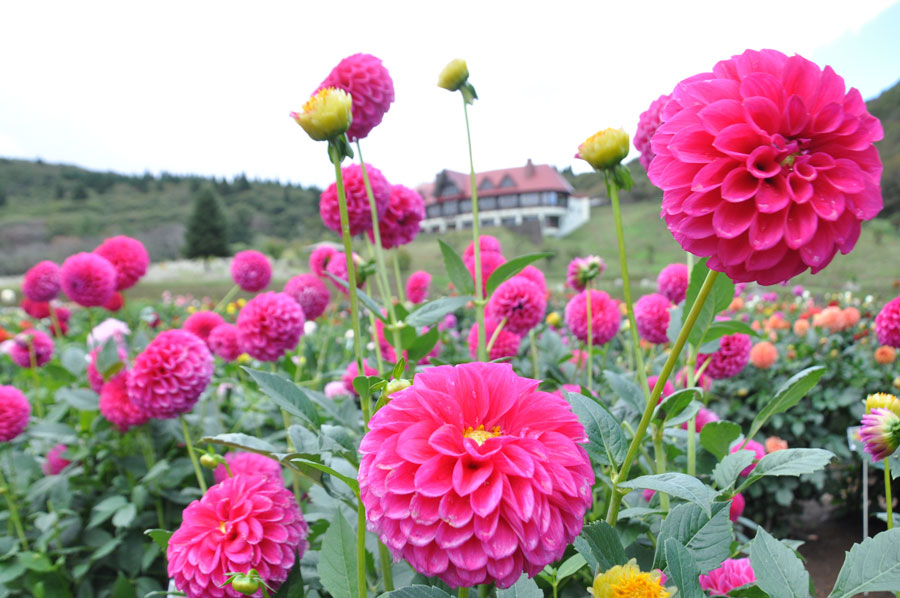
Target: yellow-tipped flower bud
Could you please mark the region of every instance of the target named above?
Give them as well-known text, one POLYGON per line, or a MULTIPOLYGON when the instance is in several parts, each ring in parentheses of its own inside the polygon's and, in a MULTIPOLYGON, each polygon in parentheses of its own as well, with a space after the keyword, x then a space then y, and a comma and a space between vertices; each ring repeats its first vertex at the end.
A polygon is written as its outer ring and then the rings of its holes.
POLYGON ((604 170, 612 168, 621 162, 627 155, 629 151, 629 135, 622 129, 616 129, 608 128, 593 135, 580 145, 575 157, 585 160, 596 170, 604 170))
POLYGON ((562 320, 560 314, 555 311, 549 313, 546 317, 546 323, 551 326, 555 327, 559 326, 562 320))
POLYGON ((469 76, 469 72, 465 61, 461 59, 454 59, 444 67, 439 76, 438 82, 438 86, 449 91, 457 91, 465 84, 469 76))
POLYGON ((396 393, 408 387, 412 384, 408 379, 401 378, 397 378, 391 380, 387 385, 384 392, 386 396, 391 396, 396 393))
POLYGON ((867 396, 865 403, 865 409, 866 413, 871 413, 873 409, 878 408, 888 409, 889 410, 900 416, 900 399, 891 394, 885 393, 875 393, 867 396))
POLYGON ((347 131, 352 121, 352 97, 342 89, 327 87, 319 90, 305 103, 300 113, 292 112, 291 116, 307 133, 313 140, 324 141, 336 138, 347 131))

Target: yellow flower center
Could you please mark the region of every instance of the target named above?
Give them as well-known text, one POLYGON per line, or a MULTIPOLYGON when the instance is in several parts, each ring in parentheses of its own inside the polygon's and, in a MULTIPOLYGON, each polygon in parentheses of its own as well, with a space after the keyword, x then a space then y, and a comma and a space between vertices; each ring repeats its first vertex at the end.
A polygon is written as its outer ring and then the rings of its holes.
POLYGON ((328 95, 330 95, 334 90, 334 88, 324 87, 310 97, 304 104, 302 108, 304 113, 309 113, 315 111, 320 103, 324 102, 328 95))
POLYGON ((497 437, 501 435, 501 430, 499 426, 493 427, 490 431, 486 430, 483 424, 476 429, 470 426, 464 432, 464 437, 473 439, 478 445, 482 445, 487 439, 497 437))
POLYGON ((868 396, 865 401, 866 413, 871 413, 872 409, 879 408, 888 409, 899 416, 900 416, 900 399, 893 395, 886 393, 876 393, 868 396))
POLYGON ((225 521, 221 521, 220 524, 219 529, 224 535, 226 532, 226 523, 225 521))
POLYGON ((597 576, 594 581, 593 586, 588 590, 594 598, 667 598, 671 595, 667 588, 660 585, 660 576, 658 571, 647 573, 643 572, 637 567, 636 562, 633 560, 623 566, 616 566, 597 576))

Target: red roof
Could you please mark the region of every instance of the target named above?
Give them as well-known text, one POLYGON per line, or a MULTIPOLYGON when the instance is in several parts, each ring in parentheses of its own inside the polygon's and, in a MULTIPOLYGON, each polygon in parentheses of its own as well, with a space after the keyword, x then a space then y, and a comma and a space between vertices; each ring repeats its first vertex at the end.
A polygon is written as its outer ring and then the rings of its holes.
MULTIPOLYGON (((531 192, 553 191, 571 194, 573 189, 566 179, 549 165, 534 165, 530 159, 525 166, 476 173, 476 181, 479 197, 486 197, 531 192), (506 186, 500 186, 508 178, 506 186)), ((467 198, 471 196, 469 174, 448 170, 443 170, 437 176, 434 182, 419 185, 416 189, 425 199, 426 205, 445 200, 467 198), (460 192, 441 196, 435 195, 441 191, 439 190, 452 183, 460 192)))

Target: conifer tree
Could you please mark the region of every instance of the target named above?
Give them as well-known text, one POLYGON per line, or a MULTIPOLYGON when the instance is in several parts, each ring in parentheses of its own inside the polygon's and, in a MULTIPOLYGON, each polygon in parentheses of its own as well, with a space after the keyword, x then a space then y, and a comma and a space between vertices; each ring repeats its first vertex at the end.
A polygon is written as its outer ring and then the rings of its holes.
POLYGON ((228 248, 228 238, 227 221, 218 200, 213 192, 209 189, 204 189, 195 197, 193 210, 188 222, 185 238, 185 244, 184 255, 189 258, 199 258, 222 257, 230 255, 228 248))

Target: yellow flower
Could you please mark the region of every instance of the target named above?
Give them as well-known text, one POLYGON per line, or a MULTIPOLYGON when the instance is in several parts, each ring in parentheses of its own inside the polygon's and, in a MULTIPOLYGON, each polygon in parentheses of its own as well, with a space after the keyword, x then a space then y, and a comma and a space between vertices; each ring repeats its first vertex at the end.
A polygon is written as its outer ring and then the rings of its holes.
POLYGON ((291 116, 307 133, 311 138, 318 141, 329 140, 336 138, 347 131, 352 121, 352 97, 342 89, 327 87, 319 90, 305 103, 300 113, 292 112, 291 116))
POLYGON ((603 170, 611 168, 620 163, 627 155, 629 151, 629 135, 622 129, 616 129, 608 128, 593 135, 580 145, 576 157, 585 160, 596 170, 603 170))
POLYGON ((196 313, 197 309, 195 306, 191 305, 187 307, 186 311, 190 314, 196 313))
POLYGON ((469 72, 465 61, 461 59, 454 59, 444 67, 439 76, 438 82, 438 86, 449 91, 457 91, 465 84, 469 76, 469 72))
POLYGON ((237 298, 236 303, 239 308, 243 308, 246 304, 247 300, 243 298, 237 298))
POLYGON ((595 598, 666 598, 670 597, 670 591, 660 584, 661 575, 658 570, 648 573, 642 572, 636 563, 636 559, 632 559, 624 566, 617 565, 603 573, 597 575, 593 583, 593 587, 588 590, 595 598))
POLYGON ((900 417, 900 399, 891 394, 885 393, 875 393, 867 396, 865 403, 866 413, 871 413, 873 409, 878 408, 888 409, 896 414, 900 417))
POLYGON ((551 326, 555 327, 559 326, 562 320, 560 314, 555 311, 549 313, 546 318, 546 323, 551 326))
POLYGON ((236 361, 240 364, 243 364, 248 362, 251 360, 250 356, 246 353, 241 353, 243 354, 239 355, 236 361))
POLYGON ((226 313, 229 315, 234 315, 237 311, 237 307, 235 303, 233 302, 229 302, 226 307, 226 313))

